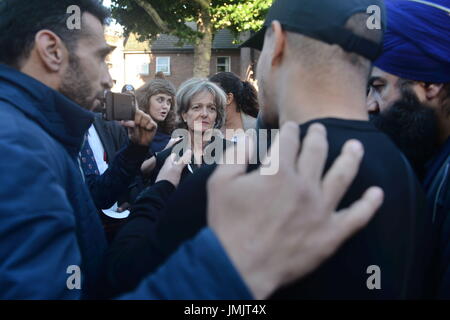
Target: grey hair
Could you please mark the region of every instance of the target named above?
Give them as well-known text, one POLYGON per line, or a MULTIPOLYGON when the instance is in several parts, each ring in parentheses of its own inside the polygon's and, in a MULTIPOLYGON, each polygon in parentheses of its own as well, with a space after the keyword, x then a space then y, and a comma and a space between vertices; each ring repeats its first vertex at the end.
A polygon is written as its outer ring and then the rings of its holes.
POLYGON ((217 85, 205 78, 192 78, 182 83, 176 95, 177 109, 177 113, 179 120, 178 128, 187 128, 186 124, 182 120, 182 115, 190 110, 192 98, 196 95, 203 92, 208 92, 212 94, 217 111, 217 115, 214 128, 220 129, 223 125, 226 117, 225 112, 226 101, 227 101, 225 92, 217 85))

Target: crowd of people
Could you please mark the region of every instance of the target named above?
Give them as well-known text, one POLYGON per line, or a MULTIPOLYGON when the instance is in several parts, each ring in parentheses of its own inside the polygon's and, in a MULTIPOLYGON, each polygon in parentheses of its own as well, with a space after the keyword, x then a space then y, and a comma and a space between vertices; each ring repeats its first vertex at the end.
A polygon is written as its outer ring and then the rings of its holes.
POLYGON ((104 121, 101 103, 105 90, 110 90, 113 83, 104 59, 114 49, 105 42, 104 26, 110 14, 97 0, 4 0, 0 2, 0 116, 0 177, 0 299, 373 299, 450 299, 450 0, 305 0, 299 1, 275 0, 261 29, 241 46, 261 50, 256 71, 257 88, 229 71, 187 80, 177 88, 160 73, 138 89, 126 84, 121 92, 135 97, 137 105, 133 121, 104 121), (81 9, 81 29, 67 29, 67 7, 75 4, 81 9), (376 4, 380 10, 379 27, 368 27, 368 8, 376 4), (71 265, 81 269, 81 285, 75 288, 67 284, 71 265), (244 151, 245 163, 221 164, 220 160, 237 151, 244 151), (376 265, 382 283, 370 287, 368 270, 376 265), (264 175, 262 163, 278 161, 277 172, 264 175), (279 129, 275 139, 258 131, 279 129), (260 154, 262 142, 273 150, 260 154))

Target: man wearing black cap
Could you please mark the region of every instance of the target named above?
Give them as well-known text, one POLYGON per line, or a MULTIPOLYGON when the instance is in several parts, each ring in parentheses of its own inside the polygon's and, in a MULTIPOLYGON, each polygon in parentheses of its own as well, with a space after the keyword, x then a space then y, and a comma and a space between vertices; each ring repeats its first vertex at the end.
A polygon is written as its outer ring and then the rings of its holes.
MULTIPOLYGON (((272 5, 263 29, 243 45, 262 49, 257 71, 262 118, 259 123, 271 127, 278 127, 289 120, 300 124, 302 139, 309 126, 316 122, 322 123, 328 130, 329 150, 327 168, 336 157, 344 143, 350 139, 358 139, 364 144, 365 154, 361 168, 354 183, 344 197, 339 207, 347 206, 356 199, 370 186, 376 185, 385 190, 386 198, 375 219, 363 230, 351 239, 331 258, 317 270, 299 282, 278 292, 274 297, 279 298, 332 299, 392 299, 417 298, 423 296, 428 244, 427 234, 429 223, 424 210, 424 197, 410 166, 392 142, 368 122, 366 107, 366 89, 371 63, 379 54, 384 27, 370 30, 367 23, 370 17, 366 12, 369 7, 376 5, 383 12, 383 2, 375 0, 308 0, 298 1, 278 0, 272 5)), ((146 240, 147 253, 140 255, 145 264, 157 266, 160 255, 167 256, 185 240, 195 235, 206 223, 206 182, 215 167, 210 167, 201 170, 181 185, 168 204, 161 221, 156 228, 156 236, 146 240)))
MULTIPOLYGON (((355 138, 361 141, 365 148, 365 157, 358 177, 341 204, 344 205, 356 197, 366 185, 382 186, 386 193, 385 203, 369 226, 353 238, 326 264, 309 277, 282 293, 278 297, 327 298, 404 298, 420 296, 424 269, 420 265, 427 243, 421 236, 428 224, 423 207, 422 194, 409 166, 395 146, 369 123, 365 108, 366 83, 370 72, 370 64, 380 53, 382 46, 382 30, 369 28, 367 10, 373 4, 384 10, 382 1, 305 1, 295 2, 279 0, 272 7, 262 31, 246 44, 258 48, 263 47, 257 71, 260 90, 260 102, 265 108, 264 116, 267 122, 272 123, 275 114, 281 123, 291 119, 301 124, 302 132, 312 123, 320 122, 327 127, 330 146, 329 160, 334 159, 338 150, 346 139, 355 138), (381 289, 369 290, 364 281, 367 276, 366 269, 372 265, 379 266, 381 271, 381 289)), ((386 24, 382 15, 381 27, 386 24)))

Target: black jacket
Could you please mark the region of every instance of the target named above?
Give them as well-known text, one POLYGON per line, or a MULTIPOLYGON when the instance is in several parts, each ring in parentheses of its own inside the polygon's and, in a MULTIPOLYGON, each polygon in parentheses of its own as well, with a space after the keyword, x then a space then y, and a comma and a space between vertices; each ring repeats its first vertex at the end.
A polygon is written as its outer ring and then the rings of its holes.
POLYGON ((434 288, 437 298, 444 299, 450 299, 450 138, 442 147, 436 156, 427 166, 427 174, 424 183, 427 195, 429 207, 431 214, 433 223, 436 245, 436 268, 433 274, 435 275, 434 284, 434 288))

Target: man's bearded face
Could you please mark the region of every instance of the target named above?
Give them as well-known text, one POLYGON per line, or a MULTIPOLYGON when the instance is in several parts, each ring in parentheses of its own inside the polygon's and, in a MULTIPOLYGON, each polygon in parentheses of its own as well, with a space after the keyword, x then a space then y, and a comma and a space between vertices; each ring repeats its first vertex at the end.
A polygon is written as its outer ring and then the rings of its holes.
POLYGON ((388 135, 409 160, 420 178, 424 176, 424 168, 427 161, 431 159, 437 149, 438 143, 437 115, 433 108, 424 103, 420 102, 417 96, 410 87, 404 86, 400 91, 400 98, 381 111, 370 115, 371 122, 379 129, 388 135))

